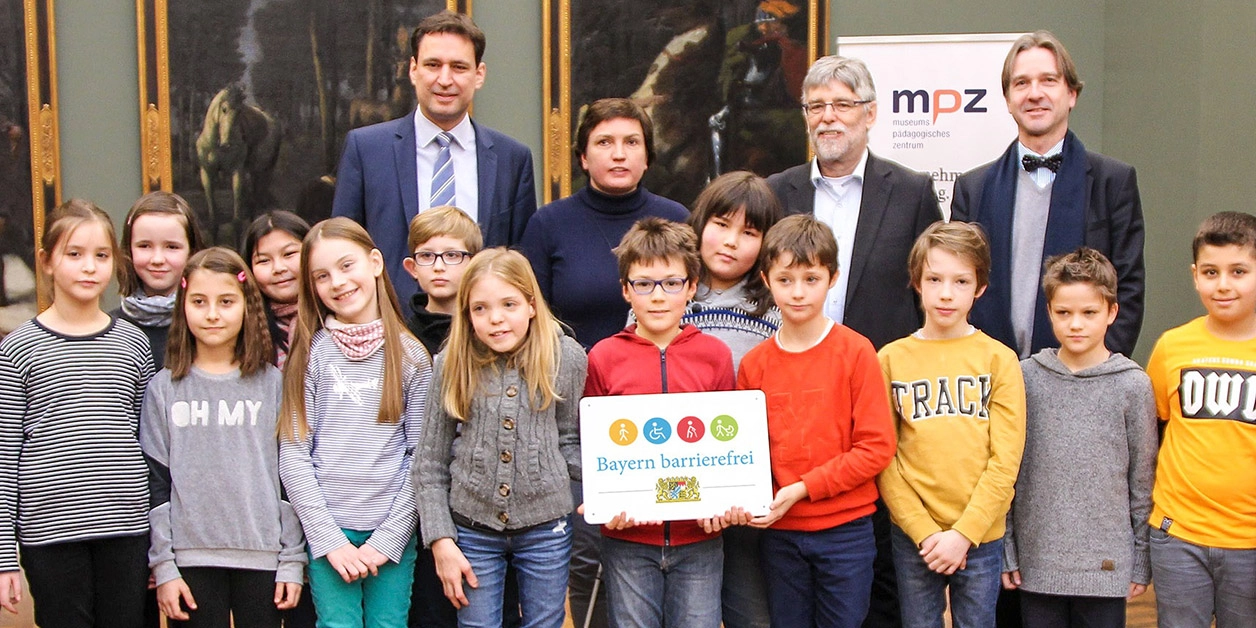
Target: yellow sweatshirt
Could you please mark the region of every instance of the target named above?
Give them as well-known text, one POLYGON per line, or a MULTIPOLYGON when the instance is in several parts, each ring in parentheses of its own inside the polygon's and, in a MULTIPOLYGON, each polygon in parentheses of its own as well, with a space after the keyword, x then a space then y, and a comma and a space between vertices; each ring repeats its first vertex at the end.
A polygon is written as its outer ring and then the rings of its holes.
POLYGON ((889 391, 899 445, 894 461, 878 477, 878 485, 894 522, 917 544, 936 532, 955 529, 976 546, 1003 537, 1005 516, 1010 506, 1024 446, 1025 430, 1025 391, 1020 365, 1015 353, 981 331, 958 339, 930 340, 909 336, 887 345, 878 353, 889 391))

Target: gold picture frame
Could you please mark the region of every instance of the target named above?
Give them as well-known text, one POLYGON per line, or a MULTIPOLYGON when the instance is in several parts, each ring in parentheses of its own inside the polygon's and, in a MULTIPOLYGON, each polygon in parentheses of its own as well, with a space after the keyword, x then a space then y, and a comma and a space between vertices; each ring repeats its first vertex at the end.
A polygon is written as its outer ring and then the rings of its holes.
POLYGON ((6 85, 0 93, 0 138, 7 140, 0 151, 0 250, 0 272, 5 279, 0 284, 0 338, 10 330, 10 324, 47 306, 45 291, 33 290, 38 281, 35 259, 46 214, 61 203, 55 28, 53 0, 7 0, 3 9, 4 41, 0 46, 0 77, 6 85), (19 261, 24 268, 7 268, 19 261))
MULTIPOLYGON (((728 125, 731 87, 738 80, 735 62, 746 63, 747 44, 765 42, 768 29, 783 28, 781 39, 790 49, 778 46, 778 59, 789 59, 788 82, 796 90, 808 65, 828 50, 828 3, 817 0, 729 0, 725 2, 644 0, 640 3, 622 3, 611 0, 543 0, 543 103, 544 115, 543 198, 546 203, 572 194, 573 180, 581 176, 574 167, 571 146, 581 107, 600 97, 631 97, 645 107, 654 120, 656 157, 643 182, 650 190, 688 204, 708 177, 719 171, 744 167, 766 176, 772 166, 761 158, 731 159, 726 155, 733 146, 714 137, 701 138, 702 126, 724 125, 719 132, 733 137, 728 125), (685 112, 652 110, 683 90, 690 92, 672 101, 686 100, 685 112), (701 145, 705 141, 708 154, 668 155, 673 147, 701 145), (691 66, 671 77, 666 76, 668 63, 691 66), (671 127, 681 134, 671 143, 665 136, 671 127), (722 112, 726 115, 718 121, 711 119, 722 112), (680 132, 681 123, 691 128, 680 132)), ((779 137, 788 139, 796 150, 787 153, 792 166, 807 159, 805 130, 796 95, 787 100, 780 92, 773 97, 774 117, 796 129, 772 131, 773 126, 741 127, 736 133, 770 142, 779 137)), ((735 104, 732 119, 739 118, 735 104)))
POLYGON ((142 188, 145 193, 159 189, 182 194, 197 213, 211 240, 231 246, 249 217, 267 209, 292 209, 312 222, 329 215, 336 166, 347 130, 413 108, 413 88, 407 80, 408 32, 423 17, 445 8, 470 15, 472 0, 365 0, 357 4, 328 0, 276 0, 253 12, 247 0, 205 3, 194 0, 136 0, 142 188), (242 86, 236 109, 254 109, 273 140, 265 178, 256 169, 243 176, 244 165, 229 173, 199 165, 214 162, 199 144, 212 109, 232 86, 242 86), (259 82, 268 80, 288 82, 267 91, 259 82), (220 29, 206 29, 205 23, 223 23, 220 29))

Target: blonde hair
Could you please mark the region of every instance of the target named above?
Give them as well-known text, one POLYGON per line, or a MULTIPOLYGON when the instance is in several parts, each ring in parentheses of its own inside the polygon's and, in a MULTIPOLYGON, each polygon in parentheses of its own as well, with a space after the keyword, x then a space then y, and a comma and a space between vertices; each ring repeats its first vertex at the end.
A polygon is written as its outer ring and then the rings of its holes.
POLYGON ((937 221, 925 229, 915 241, 909 253, 908 264, 911 287, 920 289, 929 251, 936 248, 951 253, 973 267, 978 289, 988 286, 991 266, 991 256, 988 242, 984 232, 978 224, 959 221, 951 222, 937 221))
POLYGON ((452 206, 438 206, 418 214, 409 223, 408 246, 408 253, 412 255, 419 245, 439 236, 445 236, 461 240, 469 253, 475 256, 483 247, 483 238, 478 226, 464 211, 452 206))
POLYGON ((457 311, 453 317, 450 335, 444 354, 446 359, 440 390, 446 412, 461 421, 468 420, 473 399, 479 391, 483 368, 496 369, 499 355, 481 342, 475 334, 469 311, 470 290, 484 277, 494 277, 519 290, 536 311, 527 335, 507 359, 508 364, 518 369, 527 386, 534 409, 543 410, 556 400, 562 400, 554 385, 559 365, 561 328, 542 297, 538 283, 526 258, 517 251, 498 247, 485 250, 473 257, 465 271, 457 296, 457 311))
MULTIPOLYGON (((317 295, 311 274, 310 257, 315 247, 325 239, 340 239, 355 244, 368 253, 377 249, 364 227, 346 217, 336 217, 317 223, 309 232, 302 243, 297 317, 293 326, 288 357, 284 371, 283 400, 280 411, 280 417, 292 417, 278 421, 280 438, 294 441, 306 439, 309 432, 305 402, 306 373, 313 338, 331 312, 317 295)), ((388 339, 399 340, 405 336, 413 337, 404 323, 396 294, 385 270, 376 279, 376 290, 385 341, 383 346, 384 370, 377 423, 398 423, 404 410, 403 371, 408 358, 400 342, 389 342, 388 339)))
MULTIPOLYGON (((75 198, 66 201, 54 209, 45 223, 41 238, 37 257, 39 270, 44 273, 50 273, 52 269, 50 265, 53 253, 65 246, 64 241, 69 237, 82 225, 93 222, 100 224, 110 245, 112 271, 116 279, 120 274, 120 251, 113 224, 108 214, 91 202, 83 199, 75 198)), ((50 301, 55 294, 54 286, 49 282, 40 282, 50 301)))
POLYGON ((239 281, 244 307, 243 323, 234 348, 234 360, 239 363, 240 375, 246 377, 263 369, 275 361, 275 348, 271 338, 263 296, 248 266, 237 253, 224 247, 211 247, 194 254, 185 267, 177 293, 165 358, 165 366, 171 370, 172 379, 179 380, 186 376, 197 356, 197 341, 187 324, 185 308, 186 304, 188 280, 194 272, 200 271, 225 274, 239 281))

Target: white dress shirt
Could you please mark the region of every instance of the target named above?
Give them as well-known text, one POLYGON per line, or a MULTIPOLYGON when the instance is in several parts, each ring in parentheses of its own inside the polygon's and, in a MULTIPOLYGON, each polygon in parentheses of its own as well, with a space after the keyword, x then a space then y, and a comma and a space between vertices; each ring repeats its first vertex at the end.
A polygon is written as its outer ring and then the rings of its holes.
POLYGON ((866 148, 852 174, 842 177, 832 178, 821 175, 817 161, 813 159, 811 171, 811 180, 816 189, 814 200, 814 217, 832 229, 838 245, 839 272, 837 281, 828 294, 824 309, 826 316, 839 323, 843 321, 853 245, 862 198, 862 189, 868 154, 866 148))

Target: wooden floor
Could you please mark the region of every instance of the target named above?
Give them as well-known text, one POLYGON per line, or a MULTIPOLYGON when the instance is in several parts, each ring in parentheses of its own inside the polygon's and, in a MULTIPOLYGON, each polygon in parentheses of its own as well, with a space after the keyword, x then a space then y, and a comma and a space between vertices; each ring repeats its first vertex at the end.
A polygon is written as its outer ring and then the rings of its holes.
MULTIPOLYGON (((1156 621, 1154 595, 1154 591, 1149 588, 1148 592, 1129 604, 1127 619, 1127 628, 1156 628, 1156 621)), ((5 611, 0 611, 0 628, 34 628, 34 623, 28 589, 24 588, 24 599, 20 606, 21 614, 15 616, 5 611)), ((570 616, 564 625, 568 628, 574 628, 570 616)))
MULTIPOLYGON (((1156 628, 1156 619, 1154 593, 1153 588, 1149 587, 1149 591, 1128 604, 1127 611, 1127 628, 1156 628)), ((575 628, 570 615, 565 623, 563 628, 575 628)), ((949 628, 949 616, 948 618, 948 628, 949 628)))

